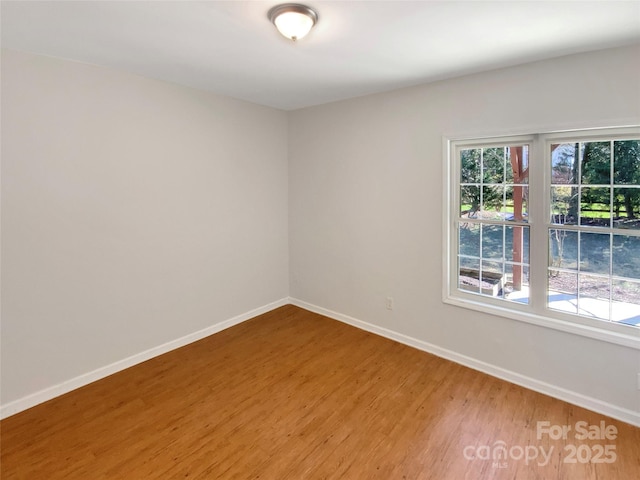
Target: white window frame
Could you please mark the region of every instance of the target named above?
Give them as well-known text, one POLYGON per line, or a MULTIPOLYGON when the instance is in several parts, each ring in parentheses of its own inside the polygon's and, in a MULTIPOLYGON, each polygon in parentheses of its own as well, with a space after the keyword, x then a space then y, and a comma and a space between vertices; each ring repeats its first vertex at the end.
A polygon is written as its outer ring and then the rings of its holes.
POLYGON ((547 302, 548 230, 554 226, 550 222, 551 187, 550 183, 551 169, 551 144, 580 141, 616 140, 640 135, 640 126, 616 128, 605 128, 520 135, 470 138, 443 137, 444 178, 443 213, 443 299, 444 303, 516 320, 625 346, 640 350, 640 328, 615 323, 549 309, 547 302), (518 145, 529 144, 529 186, 528 205, 530 284, 529 304, 517 303, 463 291, 458 288, 458 238, 456 224, 460 210, 459 186, 460 172, 459 151, 464 148, 518 145))

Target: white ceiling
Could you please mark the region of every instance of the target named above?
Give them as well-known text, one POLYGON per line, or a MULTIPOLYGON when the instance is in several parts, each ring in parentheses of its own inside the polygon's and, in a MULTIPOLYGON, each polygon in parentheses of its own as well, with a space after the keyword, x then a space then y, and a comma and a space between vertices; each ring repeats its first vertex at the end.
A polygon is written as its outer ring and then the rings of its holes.
POLYGON ((490 69, 574 53, 640 42, 640 1, 402 1, 303 1, 318 10, 319 22, 308 36, 296 43, 281 37, 266 17, 268 9, 281 1, 171 1, 133 1, 27 2, 1 1, 1 42, 4 47, 106 66, 286 110, 290 110, 490 69))

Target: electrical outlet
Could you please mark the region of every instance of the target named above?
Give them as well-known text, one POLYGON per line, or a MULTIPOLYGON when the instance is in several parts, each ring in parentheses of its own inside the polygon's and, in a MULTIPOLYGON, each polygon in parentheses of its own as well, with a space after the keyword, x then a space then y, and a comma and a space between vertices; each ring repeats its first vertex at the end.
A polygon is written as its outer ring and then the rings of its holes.
POLYGON ((385 306, 386 304, 386 309, 391 310, 393 310, 393 305, 394 301, 392 297, 387 297, 386 299, 385 306))

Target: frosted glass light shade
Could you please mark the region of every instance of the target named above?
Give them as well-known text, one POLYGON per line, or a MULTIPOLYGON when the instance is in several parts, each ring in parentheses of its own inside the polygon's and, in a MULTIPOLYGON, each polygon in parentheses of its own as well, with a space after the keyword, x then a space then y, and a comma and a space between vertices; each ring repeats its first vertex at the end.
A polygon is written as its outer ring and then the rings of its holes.
POLYGON ((316 12, 310 8, 303 5, 295 4, 283 4, 272 8, 268 14, 269 18, 283 36, 294 41, 302 38, 307 35, 316 22, 318 17, 316 12))

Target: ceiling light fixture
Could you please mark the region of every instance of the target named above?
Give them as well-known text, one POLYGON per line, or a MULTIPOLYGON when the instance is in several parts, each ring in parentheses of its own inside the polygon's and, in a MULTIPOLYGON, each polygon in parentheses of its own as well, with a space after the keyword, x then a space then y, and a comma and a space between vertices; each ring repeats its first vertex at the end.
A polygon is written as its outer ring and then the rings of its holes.
POLYGON ((278 5, 270 9, 268 13, 268 17, 282 35, 294 41, 302 38, 307 35, 318 19, 317 13, 312 9, 304 5, 291 3, 278 5))

